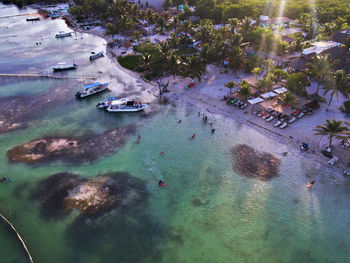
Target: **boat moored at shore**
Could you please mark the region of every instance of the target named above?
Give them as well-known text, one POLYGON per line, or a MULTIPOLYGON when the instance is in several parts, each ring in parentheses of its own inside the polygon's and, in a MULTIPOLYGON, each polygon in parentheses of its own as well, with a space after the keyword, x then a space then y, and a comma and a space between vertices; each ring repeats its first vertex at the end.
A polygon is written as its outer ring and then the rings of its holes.
POLYGON ((32 21, 40 21, 40 17, 30 17, 26 18, 26 20, 27 22, 32 21))
POLYGON ((59 33, 55 35, 55 38, 62 38, 72 36, 72 32, 70 32, 60 31, 59 33))
POLYGON ((106 100, 108 101, 102 102, 100 102, 95 106, 100 109, 104 109, 110 106, 125 103, 130 100, 126 98, 122 98, 118 99, 117 97, 110 97, 106 100))
POLYGON ((60 62, 53 66, 52 67, 53 70, 56 71, 70 70, 77 69, 78 66, 75 63, 71 64, 67 64, 64 62, 60 62))
POLYGON ((106 83, 94 82, 96 83, 91 83, 87 84, 84 86, 82 91, 78 91, 75 96, 76 96, 77 99, 81 99, 91 95, 96 94, 103 91, 107 89, 110 82, 106 83))
POLYGON ((92 56, 91 54, 89 58, 91 62, 93 60, 94 60, 100 57, 104 56, 104 52, 102 51, 101 51, 97 53, 91 52, 92 56))
POLYGON ((120 112, 137 112, 142 111, 150 105, 146 104, 142 104, 142 102, 138 102, 130 100, 127 101, 123 103, 109 106, 104 110, 107 112, 115 113, 120 112))

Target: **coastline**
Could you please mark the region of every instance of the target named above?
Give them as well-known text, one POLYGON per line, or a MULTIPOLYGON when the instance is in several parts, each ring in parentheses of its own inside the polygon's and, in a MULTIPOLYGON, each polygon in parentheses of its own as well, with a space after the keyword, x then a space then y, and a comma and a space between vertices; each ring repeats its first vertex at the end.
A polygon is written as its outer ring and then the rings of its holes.
MULTIPOLYGON (((317 167, 321 167, 332 173, 338 174, 343 178, 342 173, 349 161, 345 156, 346 150, 336 147, 334 150, 335 155, 339 157, 339 161, 333 166, 327 165, 328 159, 320 153, 321 149, 325 149, 327 142, 326 138, 314 135, 312 129, 317 125, 321 124, 328 117, 320 113, 325 110, 326 105, 322 105, 312 116, 307 116, 283 130, 273 127, 272 123, 265 122, 264 120, 252 114, 252 107, 251 105, 244 110, 239 109, 227 104, 222 100, 223 96, 227 95, 228 91, 224 84, 233 79, 238 82, 244 78, 245 73, 240 73, 242 77, 234 77, 233 73, 229 70, 227 74, 220 73, 220 68, 216 66, 210 65, 207 68, 207 73, 203 78, 202 82, 196 82, 196 86, 186 91, 183 87, 192 81, 190 78, 168 76, 164 79, 169 81, 169 92, 163 95, 170 103, 174 103, 190 105, 198 109, 198 112, 205 113, 208 117, 216 115, 223 116, 231 119, 247 126, 266 136, 273 141, 286 145, 291 151, 298 151, 300 146, 303 142, 307 142, 311 145, 309 151, 300 153, 302 156, 314 162, 317 167), (218 90, 210 90, 214 85, 218 85, 218 90), (309 118, 313 118, 311 122, 309 118)), ((106 55, 112 62, 116 68, 134 79, 135 82, 142 85, 142 90, 150 95, 148 98, 149 102, 155 101, 159 96, 157 84, 155 81, 146 82, 139 73, 126 69, 119 64, 117 58, 121 53, 115 50, 119 47, 112 48, 106 44, 106 55)), ((104 35, 102 26, 96 29, 84 30, 79 27, 74 19, 71 15, 65 15, 64 19, 68 27, 77 32, 95 35, 103 39, 108 43, 112 41, 112 37, 104 35)))

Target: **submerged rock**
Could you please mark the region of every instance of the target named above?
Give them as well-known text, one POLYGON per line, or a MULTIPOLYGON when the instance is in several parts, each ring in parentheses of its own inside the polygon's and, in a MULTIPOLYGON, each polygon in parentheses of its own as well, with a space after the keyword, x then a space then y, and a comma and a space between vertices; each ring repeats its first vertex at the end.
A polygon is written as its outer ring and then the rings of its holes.
POLYGON ((249 146, 244 144, 236 146, 232 149, 233 169, 237 171, 241 175, 245 176, 245 177, 257 179, 263 181, 267 181, 279 176, 279 168, 281 160, 269 153, 264 152, 260 152, 249 146))
POLYGON ((125 208, 141 201, 146 200, 147 193, 143 180, 136 178, 125 172, 116 172, 97 176, 96 178, 88 179, 78 174, 64 173, 55 174, 43 180, 39 183, 37 189, 31 194, 32 198, 41 202, 41 215, 46 218, 58 218, 66 216, 74 210, 79 210, 83 217, 99 216, 115 208, 125 208))
POLYGON ((22 96, 0 97, 0 134, 3 133, 25 128, 28 126, 28 122, 33 119, 38 117, 39 113, 44 113, 48 110, 60 104, 67 102, 73 98, 68 95, 69 90, 58 88, 52 90, 48 93, 40 95, 26 96, 22 96))
POLYGON ((77 137, 46 137, 29 142, 15 147, 9 150, 7 153, 10 162, 22 162, 31 164, 47 162, 51 162, 59 160, 73 164, 92 162, 102 157, 115 152, 117 148, 123 145, 129 135, 134 133, 135 129, 134 126, 125 126, 105 133, 101 135, 92 135, 77 137))

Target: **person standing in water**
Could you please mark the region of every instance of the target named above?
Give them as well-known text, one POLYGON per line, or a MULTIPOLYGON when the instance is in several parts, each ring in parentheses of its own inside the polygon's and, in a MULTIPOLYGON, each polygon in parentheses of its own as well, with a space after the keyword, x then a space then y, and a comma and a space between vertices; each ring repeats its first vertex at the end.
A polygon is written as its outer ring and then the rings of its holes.
POLYGON ((315 180, 314 180, 310 182, 307 186, 310 190, 313 186, 315 182, 315 180))
POLYGON ((165 187, 165 183, 161 180, 159 180, 158 185, 162 187, 165 187))

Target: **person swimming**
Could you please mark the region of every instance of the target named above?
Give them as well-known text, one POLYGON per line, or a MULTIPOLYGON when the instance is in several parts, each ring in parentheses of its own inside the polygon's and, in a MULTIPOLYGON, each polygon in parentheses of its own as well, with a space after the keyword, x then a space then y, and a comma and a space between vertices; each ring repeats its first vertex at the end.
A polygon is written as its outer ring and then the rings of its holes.
POLYGON ((165 183, 161 180, 159 180, 158 185, 162 187, 165 187, 165 183))
POLYGON ((196 135, 195 136, 195 132, 192 136, 192 139, 194 139, 196 135))
POLYGON ((315 182, 315 180, 312 181, 306 186, 311 189, 313 186, 315 182))
POLYGON ((179 120, 178 123, 180 124, 182 120, 179 120))

